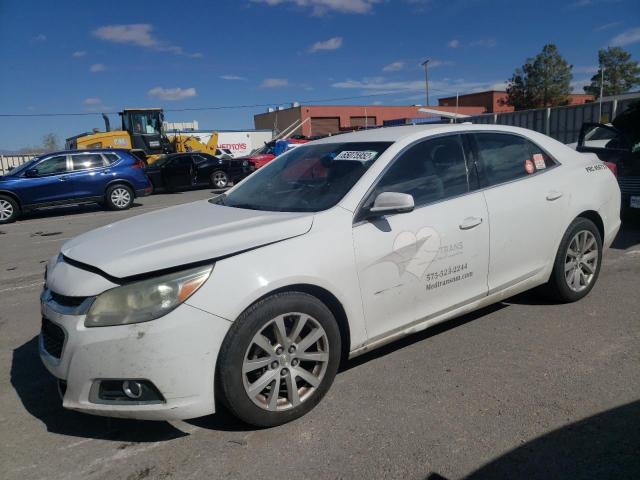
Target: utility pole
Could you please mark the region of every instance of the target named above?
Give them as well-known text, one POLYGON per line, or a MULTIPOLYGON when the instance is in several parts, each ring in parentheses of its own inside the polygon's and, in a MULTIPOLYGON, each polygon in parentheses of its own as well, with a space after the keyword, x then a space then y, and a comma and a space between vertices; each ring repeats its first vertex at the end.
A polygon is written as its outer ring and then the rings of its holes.
POLYGON ((603 93, 604 73, 604 66, 602 66, 601 69, 601 83, 600 87, 599 104, 599 115, 598 122, 602 122, 602 101, 603 93))
POLYGON ((425 60, 421 65, 425 68, 425 80, 426 100, 426 106, 429 106, 429 93, 428 72, 428 64, 430 60, 430 59, 425 60))

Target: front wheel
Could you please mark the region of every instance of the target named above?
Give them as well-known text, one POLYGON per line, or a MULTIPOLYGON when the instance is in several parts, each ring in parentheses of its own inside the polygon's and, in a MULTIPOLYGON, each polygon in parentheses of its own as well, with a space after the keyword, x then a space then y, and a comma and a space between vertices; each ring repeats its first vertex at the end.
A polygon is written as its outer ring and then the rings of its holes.
POLYGON ((212 187, 218 189, 226 188, 230 182, 228 175, 225 171, 219 170, 212 173, 210 178, 210 182, 212 187))
POLYGON ((602 239, 599 231, 594 223, 589 219, 578 217, 568 228, 562 240, 556 257, 552 274, 547 287, 548 292, 557 300, 568 303, 579 300, 587 295, 595 285, 600 272, 602 256, 602 239))
POLYGON ((18 203, 12 198, 10 196, 0 195, 0 224, 10 223, 16 220, 20 213, 20 209, 18 203))
POLYGON ((106 192, 105 197, 105 203, 108 208, 112 210, 126 210, 132 206, 134 199, 134 194, 131 188, 122 184, 118 184, 109 187, 106 192))
POLYGON ((311 410, 322 398, 331 386, 339 365, 341 353, 341 339, 336 321, 330 310, 317 298, 301 292, 284 292, 264 299, 247 310, 234 322, 222 345, 218 363, 219 390, 223 401, 234 415, 249 424, 263 427, 280 425, 302 416, 311 410))

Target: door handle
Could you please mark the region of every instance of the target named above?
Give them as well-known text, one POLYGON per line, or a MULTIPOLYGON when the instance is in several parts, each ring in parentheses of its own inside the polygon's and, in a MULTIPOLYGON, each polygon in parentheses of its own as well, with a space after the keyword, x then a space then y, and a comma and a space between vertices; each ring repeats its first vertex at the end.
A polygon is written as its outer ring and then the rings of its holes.
POLYGON ((468 230, 473 228, 479 225, 483 222, 483 219, 478 217, 466 217, 458 227, 462 230, 468 230))
POLYGON ((551 201, 557 200, 563 196, 563 193, 558 191, 551 191, 547 193, 546 200, 551 201))
POLYGON ((63 181, 63 182, 67 180, 67 176, 60 176, 58 177, 59 181, 63 181))

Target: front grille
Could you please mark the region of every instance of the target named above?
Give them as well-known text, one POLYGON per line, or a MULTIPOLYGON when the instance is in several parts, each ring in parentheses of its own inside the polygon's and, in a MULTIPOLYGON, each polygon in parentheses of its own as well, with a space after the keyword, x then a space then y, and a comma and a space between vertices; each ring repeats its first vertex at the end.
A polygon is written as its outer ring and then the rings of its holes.
POLYGON ((44 350, 52 356, 59 359, 61 357, 65 339, 65 333, 62 328, 49 320, 45 318, 42 318, 42 328, 41 333, 44 350))
POLYGON ((50 293, 50 298, 58 304, 65 307, 69 307, 74 308, 79 306, 85 301, 87 297, 76 297, 60 295, 52 291, 50 293))
POLYGON ((620 189, 623 194, 629 194, 640 195, 640 176, 619 176, 618 181, 620 189))

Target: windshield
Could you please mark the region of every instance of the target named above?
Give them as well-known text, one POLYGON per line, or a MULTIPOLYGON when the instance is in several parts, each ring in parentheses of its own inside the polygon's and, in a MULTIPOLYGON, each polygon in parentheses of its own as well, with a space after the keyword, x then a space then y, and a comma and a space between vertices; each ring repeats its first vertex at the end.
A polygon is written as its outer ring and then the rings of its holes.
POLYGON ((124 124, 125 130, 129 131, 135 134, 152 134, 157 135, 161 133, 161 128, 162 124, 161 120, 161 116, 159 112, 128 112, 124 117, 125 126, 124 124))
POLYGON ((265 144, 264 146, 257 149, 252 152, 251 154, 274 154, 275 145, 271 144, 265 144))
POLYGON ((315 212, 325 210, 337 204, 382 153, 390 146, 392 142, 360 142, 356 143, 336 143, 301 146, 288 152, 250 176, 235 189, 227 194, 217 198, 216 202, 232 207, 271 211, 302 212, 315 212))

